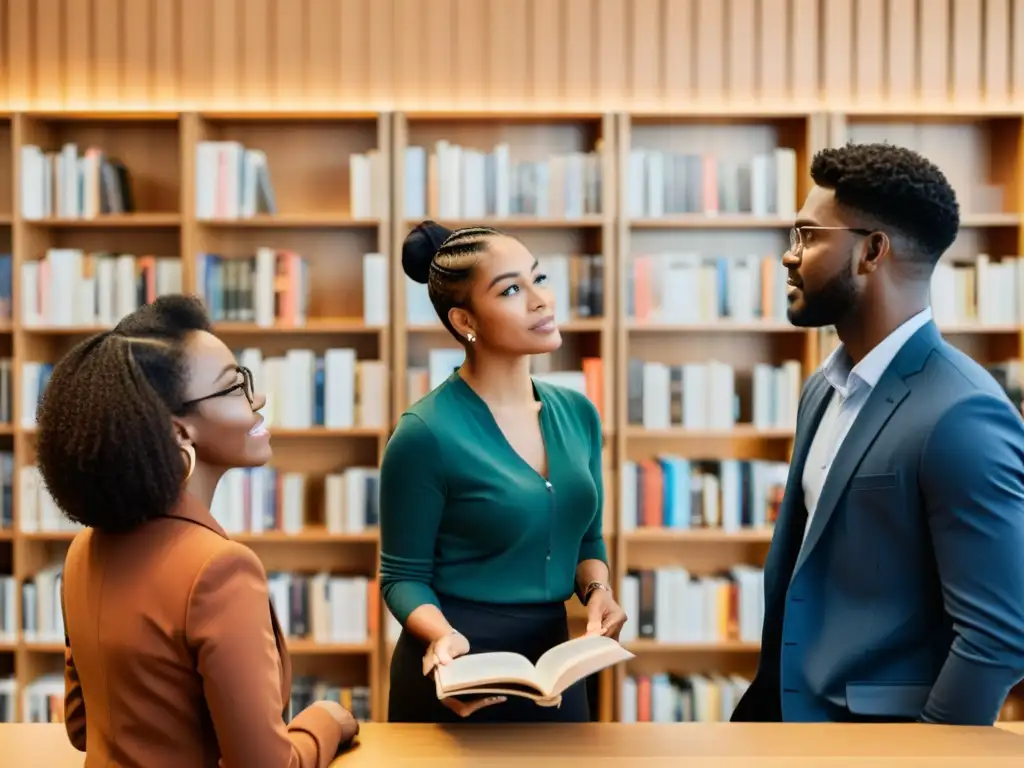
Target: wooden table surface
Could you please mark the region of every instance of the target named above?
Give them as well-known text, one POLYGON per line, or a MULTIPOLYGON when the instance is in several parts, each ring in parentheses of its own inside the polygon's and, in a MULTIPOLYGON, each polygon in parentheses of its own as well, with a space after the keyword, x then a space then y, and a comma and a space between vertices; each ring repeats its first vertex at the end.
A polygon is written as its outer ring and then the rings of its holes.
MULTIPOLYGON (((949 768, 978 768, 982 766, 1024 766, 1024 723, 997 728, 963 728, 917 725, 745 724, 611 724, 508 726, 441 726, 394 724, 363 724, 358 745, 335 760, 330 768, 425 768, 432 765, 453 768, 509 768, 513 766, 593 768, 645 766, 775 768, 835 768, 840 766, 949 768)), ((62 724, 0 724, 0 768, 82 768, 84 757, 69 746, 62 724)))

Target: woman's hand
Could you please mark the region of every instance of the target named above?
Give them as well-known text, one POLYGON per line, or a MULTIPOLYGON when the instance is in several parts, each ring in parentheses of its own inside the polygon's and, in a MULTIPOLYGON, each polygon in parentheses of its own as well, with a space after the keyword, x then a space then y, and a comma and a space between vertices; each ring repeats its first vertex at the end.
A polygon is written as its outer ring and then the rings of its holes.
POLYGON ((428 675, 437 665, 446 665, 459 656, 466 654, 470 649, 468 639, 460 633, 454 631, 449 634, 431 643, 426 652, 423 659, 423 674, 428 675))
POLYGON ((614 599, 610 591, 603 589, 596 589, 591 593, 587 606, 588 618, 586 635, 605 635, 617 640, 627 617, 625 613, 614 599))
MULTIPOLYGON (((438 666, 448 664, 455 658, 468 653, 470 646, 467 638, 460 633, 453 632, 434 642, 429 646, 423 660, 423 669, 424 675, 428 674, 438 666)), ((465 718, 482 708, 507 701, 505 696, 493 696, 466 701, 462 701, 453 697, 448 697, 441 700, 444 705, 461 717, 465 718)))
POLYGON ((338 702, 329 700, 322 700, 313 703, 326 710, 342 727, 342 732, 340 744, 345 745, 359 733, 359 724, 355 717, 338 702))

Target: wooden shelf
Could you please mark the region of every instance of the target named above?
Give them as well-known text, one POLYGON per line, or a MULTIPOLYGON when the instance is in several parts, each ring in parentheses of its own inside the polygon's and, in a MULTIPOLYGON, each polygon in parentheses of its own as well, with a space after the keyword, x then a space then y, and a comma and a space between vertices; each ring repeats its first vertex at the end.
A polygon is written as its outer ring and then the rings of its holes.
POLYGON ((54 228, 81 229, 115 229, 177 227, 181 224, 181 217, 175 213, 138 213, 119 215, 102 215, 92 218, 69 218, 51 217, 39 219, 26 219, 25 223, 30 226, 54 228))
MULTIPOLYGON (((588 215, 574 218, 550 218, 527 216, 504 218, 493 218, 483 217, 479 219, 438 219, 438 223, 450 229, 456 229, 473 226, 482 226, 502 230, 527 230, 531 229, 544 230, 567 230, 600 227, 604 224, 604 217, 588 215)), ((409 229, 418 224, 418 220, 408 219, 405 223, 409 229)))
POLYGON ((649 528, 645 529, 635 529, 621 534, 627 543, 635 543, 700 544, 771 543, 773 531, 769 529, 741 529, 733 531, 725 531, 717 529, 684 529, 649 528))
MULTIPOLYGON (((310 290, 307 320, 296 325, 216 320, 214 329, 234 349, 281 355, 290 349, 355 348, 359 360, 381 360, 388 366, 388 426, 408 407, 418 371, 428 366, 430 351, 457 345, 430 311, 417 316, 401 264, 402 241, 411 227, 428 218, 451 228, 482 225, 512 233, 537 255, 601 256, 603 310, 594 318, 567 312, 561 349, 542 363, 557 371, 579 371, 585 359, 600 359, 605 465, 605 534, 617 587, 633 571, 682 566, 699 578, 741 564, 762 567, 772 538, 772 528, 667 528, 656 525, 621 526, 625 468, 670 454, 702 463, 730 459, 785 463, 792 448, 794 429, 752 427, 752 366, 794 361, 805 378, 828 354, 827 334, 791 326, 782 313, 681 323, 655 315, 637 319, 631 290, 635 257, 651 253, 782 256, 794 212, 642 215, 629 196, 630 154, 634 149, 744 157, 788 147, 796 156, 798 203, 811 186, 805 169, 816 150, 852 139, 892 136, 931 142, 927 154, 953 147, 950 178, 966 192, 957 257, 987 254, 994 260, 1024 253, 1024 199, 1019 186, 1024 118, 1010 109, 963 116, 882 108, 833 113, 766 105, 610 114, 583 110, 423 111, 267 110, 12 112, 0 119, 0 207, 0 253, 13 253, 15 291, 20 290, 20 268, 54 248, 79 248, 89 252, 151 254, 180 260, 183 291, 198 291, 206 285, 198 257, 207 253, 231 260, 265 248, 303 254, 310 290), (461 202, 434 216, 412 205, 416 175, 407 169, 410 146, 434 152, 440 140, 486 154, 505 144, 513 161, 546 162, 550 156, 591 152, 602 181, 599 207, 571 217, 552 214, 556 207, 486 208, 485 216, 469 216, 461 202), (54 152, 66 143, 101 147, 124 161, 133 175, 137 213, 91 217, 23 218, 15 157, 29 143, 54 152), (642 428, 630 414, 628 361, 683 365, 712 359, 734 366, 741 424, 725 429, 642 428), (232 141, 265 152, 276 203, 275 213, 245 217, 199 217, 197 206, 197 146, 204 141, 232 141), (349 157, 355 153, 377 154, 386 203, 371 216, 354 216, 349 157), (362 303, 365 254, 387 256, 388 322, 367 324, 362 303)), ((329 534, 314 511, 309 527, 294 536, 277 531, 233 536, 258 554, 269 571, 324 570, 371 575, 378 569, 380 538, 377 530, 329 534)), ((276 468, 320 477, 343 468, 378 464, 390 435, 390 428, 272 428, 276 468)), ((295 664, 317 672, 350 666, 371 687, 374 718, 384 720, 387 698, 388 614, 382 607, 366 643, 319 644, 300 638, 287 642, 295 664)), ((638 638, 628 645, 638 656, 630 675, 670 669, 746 674, 756 662, 757 642, 663 643, 638 638)), ((76 342, 109 326, 30 323, 17 316, 0 320, 0 357, 14 359, 11 387, 19 403, 22 370, 28 362, 54 362, 76 342)), ((0 531, 0 567, 9 567, 18 586, 62 555, 74 533, 20 531, 18 490, 15 483, 15 527, 0 531)), ((950 341, 985 363, 1024 357, 1024 328, 1014 323, 984 324, 972 321, 941 324, 950 341)), ((56 668, 63 643, 0 643, 21 684, 56 668)), ((14 453, 15 473, 35 462, 35 429, 16 421, 0 425, 0 449, 14 453)), ((599 716, 616 720, 622 672, 600 675, 599 716)), ((321 504, 322 486, 310 493, 311 509, 321 504)), ((582 613, 571 601, 570 619, 576 627, 582 613)))
POLYGON ((632 219, 628 222, 630 227, 640 229, 723 229, 789 229, 792 225, 792 219, 773 217, 762 217, 750 215, 713 215, 678 215, 655 218, 632 219))
POLYGON ((290 213, 273 215, 260 215, 230 219, 200 219, 196 222, 203 227, 238 228, 289 229, 322 228, 350 228, 355 229, 380 227, 382 221, 376 218, 353 218, 344 213, 290 213))

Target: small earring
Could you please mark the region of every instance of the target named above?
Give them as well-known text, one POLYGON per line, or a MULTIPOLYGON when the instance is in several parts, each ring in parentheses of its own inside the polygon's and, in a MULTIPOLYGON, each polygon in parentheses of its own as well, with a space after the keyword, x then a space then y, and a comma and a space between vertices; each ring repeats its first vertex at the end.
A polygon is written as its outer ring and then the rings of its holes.
POLYGON ((476 338, 476 336, 471 332, 470 331, 467 335, 467 340, 471 343, 475 342, 476 338))
POLYGON ((188 445, 180 446, 180 449, 185 455, 187 469, 185 477, 185 481, 189 480, 195 468, 196 460, 195 450, 193 445, 189 444, 188 445))

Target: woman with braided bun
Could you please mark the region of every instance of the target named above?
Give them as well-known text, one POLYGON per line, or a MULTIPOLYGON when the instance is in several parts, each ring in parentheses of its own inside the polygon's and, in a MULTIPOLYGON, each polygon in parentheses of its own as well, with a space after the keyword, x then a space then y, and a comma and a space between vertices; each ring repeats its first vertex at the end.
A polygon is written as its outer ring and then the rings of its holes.
POLYGON ((583 394, 531 378, 529 356, 553 352, 562 342, 554 317, 554 298, 534 256, 519 240, 488 228, 475 227, 451 231, 429 220, 414 228, 403 245, 403 268, 412 279, 425 284, 442 324, 466 348, 466 363, 402 415, 383 455, 380 481, 381 581, 382 597, 403 628, 392 657, 388 720, 410 722, 521 722, 590 720, 584 681, 564 691, 560 707, 543 707, 524 697, 438 700, 431 670, 471 650, 519 653, 534 663, 546 651, 569 639, 565 603, 575 592, 588 608, 588 632, 617 637, 626 617, 612 596, 603 534, 602 430, 597 410, 583 394))
POLYGON ((273 453, 260 411, 266 398, 254 391, 250 371, 239 366, 228 347, 214 335, 200 300, 175 294, 160 298, 125 317, 114 329, 80 342, 55 365, 38 410, 38 465, 50 495, 68 518, 85 526, 70 545, 64 564, 61 596, 65 628, 65 721, 71 743, 86 754, 85 768, 116 765, 126 768, 179 768, 185 766, 240 768, 325 768, 359 730, 354 718, 336 702, 316 702, 288 722, 291 676, 288 653, 270 602, 264 567, 249 548, 231 541, 209 511, 215 489, 227 469, 265 465, 273 453))

